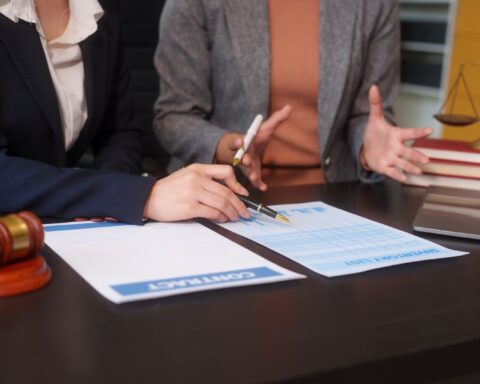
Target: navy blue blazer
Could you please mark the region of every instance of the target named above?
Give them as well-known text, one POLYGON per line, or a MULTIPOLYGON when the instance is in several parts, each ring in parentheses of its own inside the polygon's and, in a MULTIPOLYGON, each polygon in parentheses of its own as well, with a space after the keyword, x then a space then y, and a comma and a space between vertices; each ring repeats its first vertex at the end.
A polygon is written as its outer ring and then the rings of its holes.
POLYGON ((140 172, 142 152, 141 133, 133 122, 133 106, 127 69, 123 54, 119 21, 114 15, 106 14, 98 21, 98 31, 80 44, 85 68, 85 87, 87 99, 88 119, 77 141, 70 150, 65 151, 58 101, 39 36, 34 25, 21 21, 16 23, 0 14, 0 212, 13 212, 21 210, 31 210, 39 215, 70 219, 77 217, 113 217, 127 223, 141 223, 144 206, 155 179, 132 175, 140 172), (93 170, 73 169, 81 156, 90 146, 93 150, 94 158, 93 170))

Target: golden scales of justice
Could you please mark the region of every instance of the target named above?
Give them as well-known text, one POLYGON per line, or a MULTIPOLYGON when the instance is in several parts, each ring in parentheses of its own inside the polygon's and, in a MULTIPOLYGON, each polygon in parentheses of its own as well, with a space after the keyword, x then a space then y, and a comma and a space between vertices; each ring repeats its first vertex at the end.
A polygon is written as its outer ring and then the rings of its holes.
MULTIPOLYGON (((466 62, 461 65, 456 79, 451 89, 449 90, 447 98, 445 102, 438 113, 433 116, 436 120, 448 126, 463 127, 472 125, 480 121, 479 115, 476 108, 464 74, 464 70, 467 65, 478 67, 480 67, 480 64, 470 62, 466 62), (455 105, 459 89, 462 84, 464 86, 473 114, 474 115, 458 114, 454 112, 455 105), (447 105, 449 105, 448 112, 445 112, 447 105)), ((476 149, 480 150, 480 138, 471 143, 471 146, 476 149)))

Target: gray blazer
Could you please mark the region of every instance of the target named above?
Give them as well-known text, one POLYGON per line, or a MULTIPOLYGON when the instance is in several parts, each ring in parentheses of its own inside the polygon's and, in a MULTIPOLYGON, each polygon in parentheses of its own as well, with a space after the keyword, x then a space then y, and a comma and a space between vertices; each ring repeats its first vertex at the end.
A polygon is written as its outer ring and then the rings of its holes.
MULTIPOLYGON (((245 132, 256 114, 268 115, 270 83, 270 53, 268 15, 268 0, 167 0, 160 23, 159 42, 155 57, 155 64, 160 77, 160 94, 155 105, 154 129, 158 139, 173 157, 169 167, 170 171, 192 162, 211 163, 219 140, 226 131, 245 132)), ((328 181, 369 180, 358 165, 358 158, 369 113, 368 90, 373 83, 379 85, 383 98, 386 118, 393 123, 392 107, 398 87, 399 67, 399 25, 397 0, 321 0, 320 21, 320 69, 318 112, 318 124, 321 161, 328 181)))

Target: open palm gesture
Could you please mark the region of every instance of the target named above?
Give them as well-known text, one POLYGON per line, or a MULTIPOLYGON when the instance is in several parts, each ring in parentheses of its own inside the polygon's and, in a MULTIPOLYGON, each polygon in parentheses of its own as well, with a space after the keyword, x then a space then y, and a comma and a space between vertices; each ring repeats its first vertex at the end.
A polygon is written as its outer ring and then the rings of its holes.
POLYGON ((369 96, 370 110, 370 114, 363 140, 363 147, 361 155, 365 166, 369 169, 377 173, 386 175, 401 182, 405 182, 408 179, 404 173, 422 174, 421 170, 415 163, 427 164, 429 161, 428 157, 406 145, 405 142, 428 136, 432 133, 432 128, 401 128, 390 125, 386 120, 384 116, 381 97, 378 87, 374 85, 370 89, 369 96))

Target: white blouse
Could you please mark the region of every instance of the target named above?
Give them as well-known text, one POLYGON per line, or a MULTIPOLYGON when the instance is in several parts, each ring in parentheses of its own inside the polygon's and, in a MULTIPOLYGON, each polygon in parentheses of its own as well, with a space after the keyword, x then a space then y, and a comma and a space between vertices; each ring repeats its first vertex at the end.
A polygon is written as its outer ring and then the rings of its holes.
POLYGON ((65 141, 65 149, 69 150, 73 146, 85 124, 88 115, 84 83, 84 68, 82 55, 79 43, 97 31, 97 21, 103 16, 104 12, 97 0, 69 0, 70 16, 67 28, 61 36, 51 41, 47 42, 36 13, 34 0, 10 0, 0 4, 0 13, 15 22, 21 20, 31 23, 35 23, 45 54, 53 84, 57 95, 65 141))

